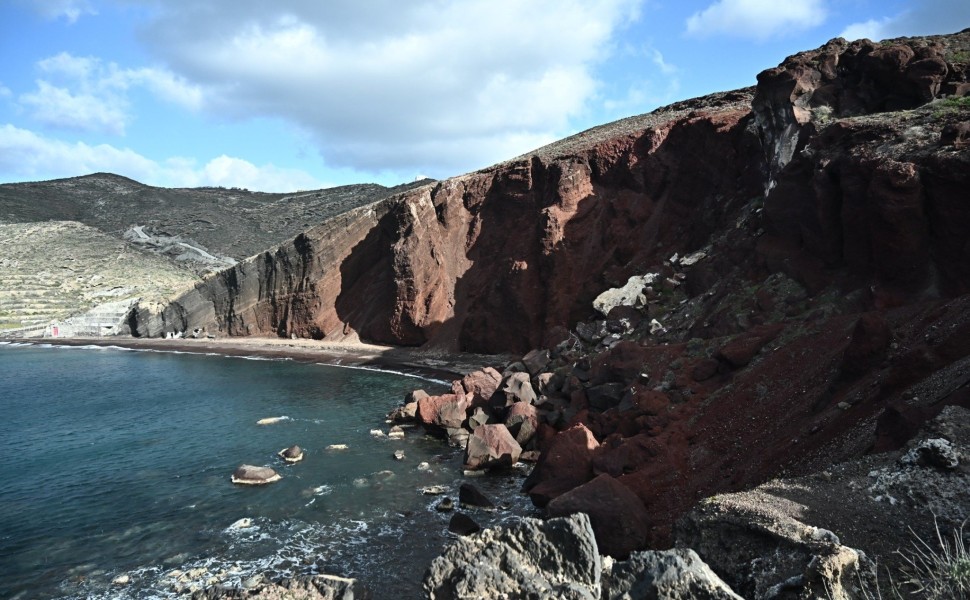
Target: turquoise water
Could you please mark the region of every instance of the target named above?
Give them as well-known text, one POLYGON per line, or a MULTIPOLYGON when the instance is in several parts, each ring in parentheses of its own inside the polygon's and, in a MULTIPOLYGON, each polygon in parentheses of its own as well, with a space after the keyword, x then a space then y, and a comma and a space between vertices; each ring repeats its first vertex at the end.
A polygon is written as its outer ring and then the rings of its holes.
MULTIPOLYGON (((438 498, 420 494, 420 487, 444 484, 453 498, 460 483, 461 454, 411 428, 403 441, 375 438, 371 429, 388 429, 383 416, 411 389, 443 390, 442 383, 382 372, 280 361, 108 349, 0 345, 0 597, 173 597, 208 584, 238 584, 261 572, 269 577, 324 572, 359 578, 374 590, 392 586, 397 597, 416 597, 425 566, 450 538, 446 531, 448 517, 433 510, 438 498), (228 478, 241 463, 271 466, 283 475, 281 482, 261 487, 235 486, 228 478), (301 445, 307 455, 302 463, 284 466, 275 453, 293 444, 301 445), (257 426, 259 418, 287 417, 273 425, 257 426), (253 526, 238 529, 231 525, 246 517, 253 526), (126 574, 130 583, 112 586, 111 580, 126 574), (348 450, 327 450, 329 444, 347 444, 348 450), (405 450, 405 461, 393 459, 395 449, 405 450)), ((477 479, 475 483, 509 506, 508 510, 474 515, 484 525, 529 512, 513 475, 477 479)))

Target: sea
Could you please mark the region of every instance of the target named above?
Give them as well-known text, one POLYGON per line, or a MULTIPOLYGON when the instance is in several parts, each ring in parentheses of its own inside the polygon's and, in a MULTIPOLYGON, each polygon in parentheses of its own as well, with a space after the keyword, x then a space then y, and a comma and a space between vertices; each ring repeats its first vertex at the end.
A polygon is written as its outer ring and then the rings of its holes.
MULTIPOLYGON (((401 441, 374 434, 389 429, 384 416, 414 388, 443 393, 448 382, 408 373, 270 359, 134 350, 114 347, 0 343, 0 598, 177 598, 211 586, 252 586, 260 580, 323 573, 356 578, 379 597, 421 598, 420 582, 431 560, 456 538, 446 530, 451 514, 435 509, 445 495, 455 500, 463 478, 461 452, 413 427, 401 441), (283 479, 267 486, 239 486, 229 480, 240 464, 271 466, 283 479), (295 444, 304 449, 304 461, 286 465, 276 453, 295 444), (444 495, 425 495, 423 489, 441 485, 444 495), (404 460, 395 459, 394 450, 404 450, 404 460)), ((485 527, 536 513, 519 490, 524 472, 514 471, 467 479, 492 498, 499 510, 469 513, 485 527)))

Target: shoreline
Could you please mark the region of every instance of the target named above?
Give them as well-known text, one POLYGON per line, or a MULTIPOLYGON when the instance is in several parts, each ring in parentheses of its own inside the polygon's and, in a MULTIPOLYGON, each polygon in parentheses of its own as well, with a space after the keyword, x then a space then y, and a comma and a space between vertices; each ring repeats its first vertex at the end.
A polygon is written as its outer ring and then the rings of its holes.
POLYGON ((419 376, 446 385, 472 371, 489 365, 499 367, 509 363, 514 357, 503 355, 483 355, 404 347, 383 346, 356 342, 329 342, 313 340, 258 337, 241 337, 206 339, 185 338, 181 339, 141 338, 126 336, 106 337, 38 338, 7 338, 0 341, 21 344, 76 347, 85 346, 118 347, 133 350, 241 357, 254 357, 342 367, 373 369, 388 372, 397 372, 403 375, 419 376))

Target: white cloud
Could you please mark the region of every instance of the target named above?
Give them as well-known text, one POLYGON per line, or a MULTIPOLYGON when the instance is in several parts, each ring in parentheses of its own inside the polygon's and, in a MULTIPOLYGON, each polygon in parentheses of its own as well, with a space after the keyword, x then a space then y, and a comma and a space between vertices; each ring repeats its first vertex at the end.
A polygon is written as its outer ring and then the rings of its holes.
POLYGON ((875 41, 895 37, 953 33, 960 30, 970 24, 970 3, 965 0, 923 0, 910 3, 910 7, 901 13, 851 24, 844 29, 840 36, 850 40, 865 38, 875 41))
POLYGON ((487 165, 510 156, 497 151, 517 153, 532 149, 521 145, 554 139, 569 131, 570 120, 590 109, 600 87, 594 69, 612 52, 614 32, 636 18, 641 0, 466 0, 454 3, 437 0, 371 2, 296 0, 286 3, 285 11, 255 0, 205 0, 177 6, 148 27, 145 39, 172 70, 206 89, 206 106, 214 112, 242 119, 267 116, 283 118, 309 132, 329 166, 423 172, 439 177, 487 165))
POLYGON ((45 18, 51 19, 64 18, 70 23, 74 23, 83 15, 95 15, 97 12, 88 0, 21 0, 21 2, 28 5, 45 18))
POLYGON ((775 0, 718 0, 703 10, 695 13, 687 20, 687 34, 699 36, 719 35, 764 40, 792 30, 805 30, 822 24, 828 16, 824 0, 801 0, 788 2, 775 0))
POLYGON ((12 95, 12 91, 1 83, 0 84, 0 98, 4 98, 11 97, 12 95))
POLYGON ((892 24, 892 19, 887 17, 880 19, 870 19, 864 22, 856 23, 850 25, 843 30, 840 36, 849 40, 854 40, 866 38, 872 40, 880 40, 888 36, 883 32, 892 24))
POLYGON ((127 148, 120 149, 107 144, 91 145, 81 142, 71 143, 43 136, 31 131, 7 124, 0 127, 0 178, 11 181, 28 179, 35 180, 68 177, 95 172, 110 172, 126 176, 147 184, 170 187, 186 187, 209 186, 238 187, 261 191, 286 192, 327 187, 325 183, 298 169, 281 168, 271 164, 255 165, 242 159, 222 155, 199 167, 193 159, 174 157, 159 163, 127 148))
POLYGON ((20 104, 28 109, 30 117, 46 125, 60 128, 123 135, 132 118, 128 94, 132 87, 144 87, 163 100, 194 110, 202 107, 203 95, 201 89, 167 71, 153 68, 123 69, 114 63, 106 63, 95 57, 79 57, 64 52, 40 61, 36 64, 44 77, 36 82, 37 90, 19 96, 20 104))
POLYGON ((128 119, 125 99, 111 94, 95 94, 87 93, 73 94, 67 89, 54 86, 43 80, 38 80, 36 92, 20 95, 19 102, 30 109, 32 118, 45 124, 61 128, 103 132, 115 135, 123 135, 128 119))

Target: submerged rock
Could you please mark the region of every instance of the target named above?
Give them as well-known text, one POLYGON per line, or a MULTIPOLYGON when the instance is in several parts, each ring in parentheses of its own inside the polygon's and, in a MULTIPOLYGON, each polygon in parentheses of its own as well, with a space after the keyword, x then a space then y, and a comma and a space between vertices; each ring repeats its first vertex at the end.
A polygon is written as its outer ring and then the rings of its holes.
POLYGON ((302 450, 297 444, 288 448, 286 448, 278 452, 278 454, 286 463, 294 463, 302 461, 304 457, 304 454, 302 450))
POLYGON ((243 464, 236 469, 231 477, 231 481, 236 484, 249 485, 262 485, 272 483, 280 480, 282 477, 271 468, 243 464))

